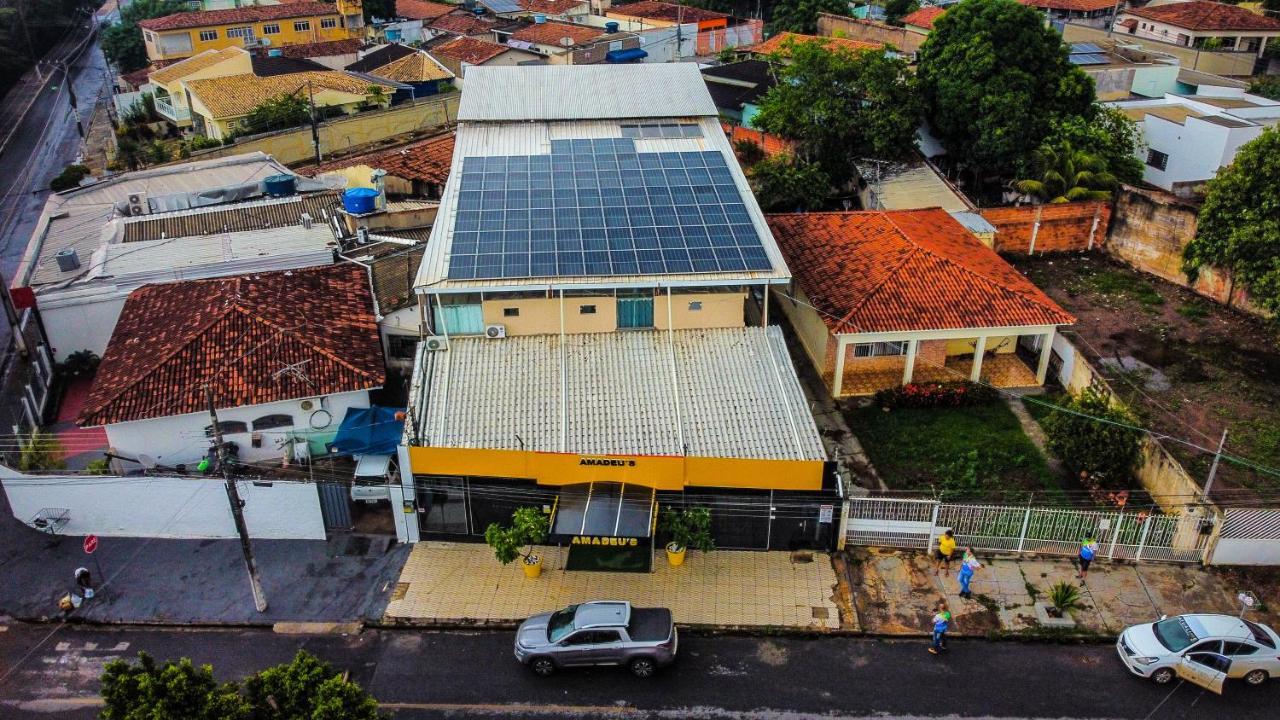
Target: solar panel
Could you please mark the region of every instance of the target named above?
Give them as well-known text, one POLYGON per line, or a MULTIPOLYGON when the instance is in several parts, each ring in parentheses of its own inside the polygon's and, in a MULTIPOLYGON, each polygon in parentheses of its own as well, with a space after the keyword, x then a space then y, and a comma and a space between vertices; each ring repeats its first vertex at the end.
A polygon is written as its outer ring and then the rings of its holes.
POLYGON ((513 0, 479 0, 480 4, 495 14, 518 13, 522 11, 520 5, 513 0))
POLYGON ((1069 59, 1072 64, 1079 65, 1101 65, 1110 63, 1109 58, 1104 54, 1077 53, 1069 54, 1069 59))
POLYGON ((639 153, 630 137, 594 139, 552 140, 551 155, 471 157, 464 158, 449 269, 449 279, 478 279, 725 272, 771 269, 772 265, 723 154, 713 151, 639 153))
POLYGON ((1095 53, 1103 53, 1104 51, 1101 47, 1096 44, 1087 42, 1079 42, 1070 44, 1070 54, 1095 53))

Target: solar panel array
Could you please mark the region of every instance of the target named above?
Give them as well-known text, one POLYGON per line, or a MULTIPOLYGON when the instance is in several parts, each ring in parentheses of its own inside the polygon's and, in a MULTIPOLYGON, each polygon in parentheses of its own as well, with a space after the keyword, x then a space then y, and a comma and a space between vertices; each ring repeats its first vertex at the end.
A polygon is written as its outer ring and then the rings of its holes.
POLYGON ((714 151, 637 153, 633 139, 621 138, 553 140, 551 155, 469 157, 464 160, 448 270, 450 280, 760 271, 772 269, 771 263, 723 155, 714 151))
POLYGON ((1069 55, 1069 61, 1073 64, 1078 66, 1099 65, 1108 64, 1112 61, 1104 54, 1078 53, 1073 53, 1069 55))
POLYGON ((517 13, 522 11, 521 6, 513 0, 480 0, 480 4, 495 14, 517 13))
POLYGON ((1104 51, 1101 47, 1094 43, 1084 42, 1079 42, 1070 44, 1070 54, 1091 53, 1103 53, 1104 51))

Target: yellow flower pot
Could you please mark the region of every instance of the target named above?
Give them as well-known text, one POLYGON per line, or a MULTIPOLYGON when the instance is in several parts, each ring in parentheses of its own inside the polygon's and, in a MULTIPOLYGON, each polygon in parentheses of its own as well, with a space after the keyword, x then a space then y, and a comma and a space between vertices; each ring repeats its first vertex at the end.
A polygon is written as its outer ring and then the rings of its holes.
POLYGON ((685 559, 686 549, 670 542, 666 547, 666 553, 669 564, 674 567, 681 566, 685 559))
POLYGON ((522 561, 521 566, 524 573, 527 578, 534 579, 539 577, 542 571, 542 559, 537 556, 532 556, 522 561))

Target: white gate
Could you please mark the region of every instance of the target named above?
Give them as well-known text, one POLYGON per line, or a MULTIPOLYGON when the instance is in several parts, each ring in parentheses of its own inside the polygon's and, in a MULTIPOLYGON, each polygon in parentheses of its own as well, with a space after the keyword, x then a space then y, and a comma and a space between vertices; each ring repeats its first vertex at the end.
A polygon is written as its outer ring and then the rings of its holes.
POLYGON ((847 503, 848 512, 846 540, 847 544, 925 549, 930 547, 939 503, 927 500, 904 500, 873 498, 855 498, 847 503))
POLYGON ((1248 509, 1239 508, 1226 510, 1220 537, 1210 563, 1217 565, 1280 565, 1280 510, 1248 509))

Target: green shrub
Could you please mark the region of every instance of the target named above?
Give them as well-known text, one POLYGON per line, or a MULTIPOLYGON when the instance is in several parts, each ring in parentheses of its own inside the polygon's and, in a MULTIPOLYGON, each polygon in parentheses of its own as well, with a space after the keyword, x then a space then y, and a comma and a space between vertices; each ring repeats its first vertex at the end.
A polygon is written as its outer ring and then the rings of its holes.
POLYGON ((681 509, 667 508, 661 518, 660 529, 670 538, 670 542, 684 549, 692 549, 707 552, 714 550, 714 541, 710 531, 711 519, 709 510, 705 506, 681 509))
POLYGON ((35 430, 28 436, 19 456, 18 469, 22 472, 65 469, 66 464, 63 458, 64 450, 62 445, 56 436, 41 430, 35 430))
POLYGON ((1109 487, 1126 487, 1133 472, 1141 463, 1141 440, 1143 431, 1130 428, 1138 423, 1127 410, 1111 406, 1108 399, 1087 388, 1062 409, 1055 409, 1042 423, 1048 438, 1048 448, 1074 473, 1084 472, 1091 476, 1103 475, 1109 487))
POLYGON ((533 557, 532 546, 545 542, 549 531, 549 519, 538 507, 523 507, 513 511, 511 527, 504 527, 498 523, 490 523, 485 532, 485 541, 494 551, 496 558, 504 565, 509 564, 521 556, 527 560, 533 557))
POLYGON ((50 188, 55 192, 60 192, 78 187, 80 181, 90 175, 90 169, 86 166, 78 164, 70 164, 63 171, 50 182, 50 188))
POLYGON ((1079 588, 1075 584, 1065 581, 1059 581, 1050 588, 1049 595, 1050 604, 1064 617, 1071 610, 1077 609, 1083 606, 1079 588))
POLYGON ((874 397, 875 404, 879 407, 891 409, 906 408, 962 407, 989 403, 999 398, 998 391, 988 386, 965 381, 946 383, 912 383, 879 391, 874 397))

